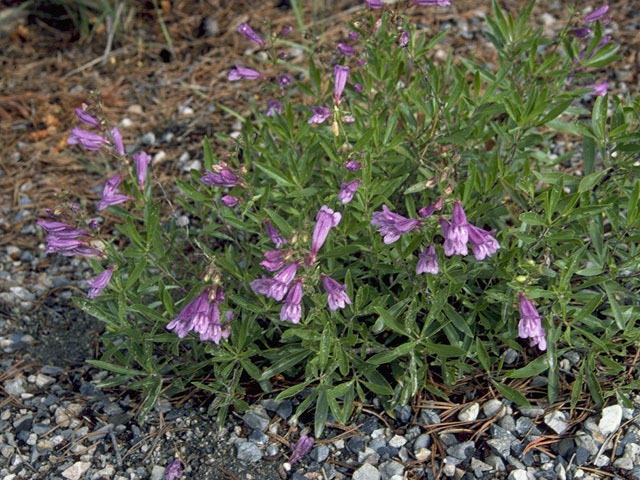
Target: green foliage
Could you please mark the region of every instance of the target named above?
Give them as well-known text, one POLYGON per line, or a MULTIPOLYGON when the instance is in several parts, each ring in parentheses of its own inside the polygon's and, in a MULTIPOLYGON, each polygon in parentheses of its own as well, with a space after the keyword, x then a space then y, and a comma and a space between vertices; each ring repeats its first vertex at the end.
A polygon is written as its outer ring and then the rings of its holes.
MULTIPOLYGON (((315 405, 315 435, 321 434, 328 414, 346 424, 357 402, 378 394, 388 411, 407 402, 423 388, 441 397, 446 394, 426 380, 434 376, 449 386, 478 368, 501 394, 520 405, 529 400, 507 383, 510 379, 547 375, 549 401, 556 399, 560 388, 559 357, 570 348, 584 356, 570 396, 574 406, 585 387, 598 404, 615 393, 621 398, 639 382, 617 375, 638 343, 640 247, 639 100, 610 95, 596 96, 590 111, 578 102, 591 90, 580 87, 587 67, 602 67, 614 60, 615 47, 607 46, 581 61, 575 53, 581 47, 564 31, 559 38, 548 38, 528 23, 533 1, 515 18, 504 13, 494 0, 487 34, 497 52, 495 66, 456 56, 436 63, 434 50, 442 34, 430 39, 388 12, 362 15, 357 24, 367 65, 353 66, 344 98, 324 124, 311 126, 309 108, 284 100, 282 113, 269 117, 257 112, 254 120, 247 119, 226 163, 243 181, 231 189, 203 186, 200 172, 193 172, 193 181, 177 181, 183 196, 175 201, 193 217, 190 227, 179 227, 173 219, 161 220, 162 206, 131 182, 129 193, 137 195, 138 211, 113 210, 123 217, 118 231, 130 241, 121 252, 122 238, 109 244, 110 261, 118 265, 109 289, 94 301, 78 300, 79 306, 106 323, 105 352, 97 365, 113 373, 106 383, 141 388, 150 407, 160 396, 195 386, 213 394, 220 423, 230 408, 244 409, 247 384, 278 393, 279 399, 302 395, 296 416, 315 405), (280 303, 253 292, 249 283, 267 273, 259 264, 265 252, 274 249, 263 225, 267 218, 286 239, 305 283, 300 324, 280 321, 280 303), (217 344, 199 341, 192 333, 183 339, 166 330, 167 323, 208 285, 212 277, 227 293, 220 309, 235 312, 229 338, 217 344), (449 219, 453 200, 459 199, 471 223, 494 230, 501 249, 481 262, 472 256, 444 256, 438 214, 449 219), (371 224, 372 215, 384 205, 405 217, 418 218, 419 208, 443 199, 444 209, 387 246, 371 224), (543 352, 518 339, 518 296, 522 291, 537 305, 549 348, 543 352), (314 264, 307 255, 318 211, 323 204, 342 213, 342 220, 330 233, 314 264), (344 284, 352 305, 331 312, 319 278, 322 273, 344 284), (441 271, 436 275, 414 273, 419 252, 435 242, 441 271), (362 181, 352 202, 342 206, 337 197, 342 182, 362 181), (529 363, 505 365, 503 354, 508 347, 524 354, 529 363), (398 26, 412 32, 408 47, 397 46, 398 26), (225 193, 242 198, 237 207, 226 208, 220 200, 225 193), (573 145, 558 153, 552 149, 559 138, 570 138, 573 145), (346 161, 362 162, 361 171, 345 170, 346 161), (601 388, 602 375, 615 375, 606 391, 601 388), (364 86, 361 94, 351 88, 356 82, 364 86), (372 28, 379 14, 382 26, 372 28)), ((330 105, 332 93, 326 86, 334 68, 310 57, 308 75, 298 88, 312 97, 312 105, 330 105)), ((219 164, 206 138, 203 161, 208 170, 219 164)), ((602 34, 597 27, 591 53, 602 34)))

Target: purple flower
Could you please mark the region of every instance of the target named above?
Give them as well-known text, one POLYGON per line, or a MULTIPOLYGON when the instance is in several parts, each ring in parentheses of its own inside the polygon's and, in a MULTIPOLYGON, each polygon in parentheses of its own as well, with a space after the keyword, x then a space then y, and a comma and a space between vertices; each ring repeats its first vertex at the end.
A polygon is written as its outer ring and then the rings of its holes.
POLYGON ((100 295, 104 289, 108 284, 112 276, 115 266, 113 265, 106 269, 101 273, 93 280, 88 280, 87 283, 92 287, 89 291, 87 296, 90 300, 100 295))
POLYGON ((521 318, 518 325, 518 331, 519 337, 525 339, 530 337, 530 346, 537 346, 541 351, 545 351, 547 347, 545 333, 541 323, 540 317, 535 307, 531 301, 526 298, 524 294, 520 293, 519 298, 519 306, 521 318))
POLYGON ((239 25, 236 31, 241 34, 251 41, 257 44, 258 46, 263 47, 265 46, 265 43, 259 35, 250 27, 246 22, 239 25))
POLYGON ((351 30, 353 31, 349 31, 348 36, 349 40, 353 41, 357 41, 360 37, 360 35, 358 32, 351 30))
POLYGON ((609 9, 609 5, 604 5, 582 18, 582 23, 595 21, 601 18, 606 14, 609 9))
POLYGON ((433 214, 435 211, 435 206, 432 204, 426 205, 428 206, 423 207, 418 210, 418 214, 423 218, 430 218, 433 214))
POLYGON ((52 232, 57 232, 67 230, 73 227, 70 225, 64 222, 45 220, 38 220, 36 224, 49 233, 52 232))
POLYGON ((285 239, 277 232, 268 219, 266 219, 265 224, 267 231, 267 233, 271 240, 278 249, 283 245, 287 243, 287 240, 285 239))
POLYGON ((347 204, 352 201, 353 197, 357 190, 361 182, 359 179, 353 181, 348 183, 341 183, 341 189, 338 195, 339 200, 344 204, 347 204))
POLYGON ((361 93, 363 89, 363 86, 361 84, 357 83, 356 83, 353 88, 356 93, 361 93))
POLYGON ((182 473, 182 462, 178 459, 176 459, 170 463, 165 470, 164 476, 164 480, 178 480, 182 473))
POLYGON ((256 279, 251 282, 250 283, 251 288, 255 293, 266 296, 268 293, 271 287, 274 283, 274 279, 263 276, 259 279, 256 279))
POLYGON ((293 448, 293 452, 289 462, 292 466, 296 462, 303 456, 310 451, 314 443, 313 437, 302 435, 297 442, 293 448))
POLYGON ((99 134, 82 129, 76 126, 72 130, 70 135, 67 140, 67 144, 71 145, 80 144, 84 148, 88 150, 96 151, 101 149, 103 145, 108 144, 110 140, 99 134))
POLYGON ((384 5, 384 3, 380 0, 365 0, 366 4, 371 8, 374 9, 378 9, 383 7, 384 5))
POLYGON ((367 64, 367 59, 365 58, 359 58, 357 61, 358 66, 362 67, 367 64))
POLYGON ((592 30, 586 27, 581 27, 571 30, 570 31, 571 34, 578 38, 583 38, 590 34, 592 30))
POLYGON ((222 338, 228 338, 230 331, 228 327, 220 323, 220 312, 218 303, 224 300, 224 294, 220 286, 214 291, 206 288, 199 296, 187 304, 177 316, 168 324, 166 328, 175 332, 180 338, 184 338, 189 331, 195 331, 200 334, 201 341, 212 341, 218 344, 222 338))
POLYGON ((295 324, 300 323, 301 313, 301 301, 303 292, 302 287, 302 280, 296 280, 291 287, 286 297, 281 310, 280 317, 280 321, 289 321, 295 324))
POLYGON ((79 120, 86 124, 90 126, 97 127, 99 126, 99 120, 92 116, 85 110, 80 108, 75 108, 75 112, 79 120))
POLYGON ((351 46, 345 43, 341 42, 337 44, 338 50, 345 56, 351 56, 355 54, 355 49, 351 46))
POLYGON ((291 77, 285 74, 278 77, 278 81, 280 89, 284 89, 286 87, 290 86, 291 82, 291 77))
POLYGON ((267 270, 271 272, 275 272, 284 266, 286 256, 291 252, 287 250, 271 250, 264 253, 265 260, 259 263, 267 270))
POLYGON ((359 170, 362 166, 362 163, 357 161, 350 160, 345 163, 345 168, 346 168, 351 171, 355 171, 359 170))
POLYGON ((382 205, 383 212, 374 212, 371 224, 378 227, 378 232, 384 237, 383 240, 385 244, 389 244, 393 243, 399 239, 401 235, 418 228, 421 223, 420 220, 406 218, 398 214, 391 212, 386 205, 382 205))
POLYGON ((311 107, 313 115, 308 121, 309 124, 320 124, 324 122, 331 114, 331 110, 329 108, 322 106, 315 106, 311 107))
POLYGON ((422 6, 450 6, 450 0, 414 0, 410 3, 415 4, 422 6))
POLYGON ((239 200, 239 198, 234 196, 229 195, 225 195, 221 197, 221 200, 224 205, 228 207, 233 207, 238 204, 239 200))
POLYGON ((338 225, 341 219, 341 214, 332 210, 325 205, 323 205, 316 216, 316 224, 312 236, 312 241, 311 254, 313 258, 315 256, 326 240, 330 229, 338 225))
POLYGON ((273 283, 269 286, 269 290, 265 296, 268 298, 273 298, 278 301, 281 301, 284 297, 288 290, 290 285, 294 278, 297 270, 298 264, 296 263, 291 263, 285 267, 273 277, 273 283))
POLYGON ((89 257, 99 257, 103 255, 101 251, 89 246, 86 239, 79 237, 86 237, 90 233, 83 229, 77 229, 67 223, 56 221, 44 220, 40 220, 36 223, 47 232, 46 240, 47 244, 46 253, 60 252, 64 256, 72 256, 77 255, 89 257))
POLYGON ((402 30, 398 43, 400 47, 404 47, 409 44, 410 39, 410 35, 408 31, 404 30, 402 30))
POLYGON ((269 100, 268 102, 268 106, 266 114, 268 116, 275 116, 276 113, 280 114, 282 113, 283 105, 281 101, 277 100, 269 100))
POLYGON ((490 232, 474 226, 472 224, 468 224, 468 237, 472 247, 473 254, 477 260, 481 261, 490 256, 498 250, 500 246, 496 239, 492 236, 490 232))
POLYGON ((349 76, 349 67, 339 65, 334 66, 334 104, 339 105, 341 100, 341 96, 346 85, 347 80, 349 76))
POLYGON ((208 186, 231 187, 235 187, 238 183, 239 177, 232 172, 228 168, 224 167, 218 167, 214 173, 214 171, 206 170, 204 175, 201 177, 200 181, 204 184, 208 186))
POLYGON ((455 200, 451 223, 441 217, 440 221, 442 230, 445 239, 444 246, 445 255, 448 256, 459 254, 464 256, 468 254, 467 244, 469 235, 468 230, 468 224, 465 213, 458 201, 455 200))
POLYGON ((229 71, 228 76, 228 81, 237 81, 243 79, 247 79, 251 80, 255 79, 259 79, 263 77, 258 71, 248 68, 237 65, 229 71))
POLYGON ((133 155, 133 157, 136 167, 137 179, 141 190, 144 190, 147 174, 148 167, 152 159, 150 155, 143 151, 133 155))
POLYGON ((292 30, 294 28, 290 25, 287 25, 283 27, 279 34, 279 36, 288 36, 292 30))
POLYGON ((125 195, 116 193, 116 190, 122 179, 122 175, 118 174, 107 180, 103 188, 102 197, 98 203, 97 210, 100 211, 110 206, 119 204, 133 199, 132 197, 125 195))
POLYGON ((439 271, 438 258, 434 245, 430 244, 424 251, 419 254, 418 262, 416 268, 416 274, 429 273, 436 275, 439 271))
POLYGON ((586 86, 587 88, 591 88, 594 90, 593 93, 594 95, 603 96, 607 94, 608 88, 608 82, 604 81, 601 82, 592 84, 586 86))
POLYGON ((342 285, 330 277, 325 275, 321 275, 321 279, 323 286, 328 294, 327 302, 330 310, 334 311, 338 309, 343 309, 348 304, 353 304, 346 293, 346 284, 342 285))
POLYGON ((116 151, 120 156, 125 155, 125 150, 124 148, 122 135, 120 131, 117 127, 113 127, 110 131, 110 133, 116 149, 116 151))

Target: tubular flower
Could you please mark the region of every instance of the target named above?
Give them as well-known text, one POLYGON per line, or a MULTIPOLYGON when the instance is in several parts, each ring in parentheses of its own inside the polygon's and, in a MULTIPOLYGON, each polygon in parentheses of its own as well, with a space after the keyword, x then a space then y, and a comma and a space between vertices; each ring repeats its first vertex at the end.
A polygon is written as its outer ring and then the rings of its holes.
POLYGON ((310 451, 314 443, 313 437, 302 435, 297 442, 293 448, 293 452, 289 462, 292 466, 296 462, 303 456, 310 451))
POLYGON ((438 258, 434 245, 430 244, 424 251, 419 254, 419 259, 416 268, 416 274, 429 273, 436 275, 439 271, 438 258))
POLYGON ((225 195, 221 197, 221 200, 224 205, 228 207, 233 207, 238 204, 240 199, 237 197, 229 195, 225 195))
POLYGON ((291 77, 285 74, 278 77, 278 81, 280 89, 284 89, 286 87, 290 86, 291 82, 291 77))
POLYGON ((341 183, 341 189, 338 195, 339 200, 344 204, 347 204, 351 202, 361 182, 359 179, 353 181, 348 183, 341 183))
POLYGON ((108 284, 112 276, 115 266, 113 265, 106 269, 101 273, 93 280, 88 280, 87 282, 91 287, 88 293, 87 298, 92 299, 100 295, 104 289, 108 284))
POLYGON ((472 225, 468 224, 469 241, 472 246, 472 250, 474 255, 477 260, 481 261, 490 256, 498 250, 500 246, 496 239, 492 236, 490 232, 472 225))
POLYGON ((404 30, 402 30, 399 40, 398 44, 400 47, 404 47, 409 44, 410 39, 410 35, 408 31, 404 30))
POLYGON ((331 114, 331 110, 329 108, 322 106, 315 106, 311 107, 313 115, 308 121, 309 124, 320 124, 324 122, 331 114))
POLYGON ((241 34, 251 41, 257 44, 258 46, 263 47, 265 46, 265 43, 259 35, 250 27, 246 22, 239 25, 236 31, 241 34))
POLYGON ((609 9, 609 5, 604 5, 582 18, 583 23, 595 21, 602 18, 607 12, 609 9))
POLYGON ((77 229, 66 223, 57 221, 40 220, 36 223, 47 232, 46 242, 47 242, 46 254, 59 252, 64 256, 70 256, 77 255, 89 257, 98 257, 104 255, 100 251, 92 247, 88 246, 88 241, 78 237, 85 237, 90 234, 84 229, 77 229))
POLYGON ((122 175, 118 174, 107 180, 103 188, 102 197, 97 206, 97 210, 100 211, 110 206, 119 204, 134 198, 126 195, 116 193, 116 190, 122 179, 122 175))
POLYGON ((261 73, 255 70, 237 65, 229 71, 228 76, 228 81, 237 81, 243 79, 248 79, 250 80, 259 79, 263 77, 261 73))
POLYGON ((457 254, 465 256, 468 254, 467 242, 468 242, 468 224, 464 211, 457 200, 454 205, 451 223, 441 217, 440 221, 442 230, 445 239, 444 246, 445 256, 451 256, 457 254))
POLYGON ((125 155, 125 150, 124 148, 122 135, 120 131, 117 127, 113 127, 110 132, 116 151, 120 156, 125 155))
POLYGON ((205 175, 202 176, 200 180, 202 183, 208 186, 233 187, 238 184, 239 177, 227 168, 218 168, 216 172, 208 170, 205 171, 205 175))
POLYGON ((357 41, 360 37, 360 35, 358 32, 351 30, 348 34, 349 40, 353 41, 357 41))
POLYGON ((212 341, 218 344, 222 338, 229 338, 230 331, 227 325, 222 325, 220 321, 220 312, 218 303, 224 300, 224 294, 220 286, 214 291, 206 288, 199 296, 187 304, 179 314, 168 324, 166 328, 175 332, 180 338, 184 338, 189 331, 194 331, 200 334, 200 341, 212 341))
POLYGON ((363 90, 363 86, 361 84, 357 83, 356 83, 353 88, 356 93, 361 93, 363 90))
POLYGON ((268 236, 277 248, 279 248, 283 245, 287 243, 287 240, 285 239, 277 232, 268 219, 265 219, 265 224, 267 231, 268 236))
POLYGON ((545 351, 547 347, 545 333, 541 323, 540 316, 532 302, 526 298, 524 294, 520 293, 519 298, 519 306, 521 318, 518 325, 518 331, 519 337, 525 339, 530 337, 530 346, 537 346, 541 351, 545 351))
POLYGON ((414 0, 410 3, 422 6, 450 6, 450 0, 414 0))
POLYGON ((341 214, 332 210, 325 205, 323 205, 316 216, 316 224, 312 236, 312 242, 311 253, 314 258, 315 256, 326 240, 330 229, 338 225, 341 219, 341 214))
POLYGON ((578 38, 583 38, 590 34, 592 30, 587 27, 581 27, 574 29, 570 30, 571 34, 578 38))
POLYGON ((296 280, 289 290, 281 310, 280 317, 280 321, 289 321, 295 324, 299 323, 301 318, 301 301, 303 293, 301 280, 296 280))
POLYGON ((383 240, 385 244, 391 244, 398 240, 400 236, 410 231, 418 228, 421 223, 420 220, 406 218, 398 214, 391 212, 387 206, 382 206, 383 212, 374 212, 371 224, 378 227, 378 232, 384 237, 383 240))
POLYGON ((283 105, 281 101, 277 100, 269 100, 268 102, 266 116, 275 116, 276 113, 280 114, 282 113, 283 105))
POLYGON ((591 88, 594 90, 592 94, 599 96, 603 96, 607 94, 609 84, 605 81, 600 82, 592 84, 586 86, 587 88, 591 88))
POLYGON ((67 144, 72 145, 78 144, 88 150, 96 151, 101 149, 103 145, 110 143, 108 139, 101 135, 93 132, 88 131, 76 126, 72 130, 70 135, 67 140, 67 144))
POLYGON ((330 310, 333 311, 344 308, 348 304, 353 304, 346 293, 346 284, 342 285, 330 277, 325 275, 321 275, 321 279, 323 286, 328 294, 327 302, 330 310))
POLYGON ((278 301, 282 300, 289 289, 290 285, 294 278, 298 267, 297 263, 291 263, 285 267, 273 277, 273 283, 269 286, 269 290, 265 296, 269 298, 273 298, 278 301))
POLYGON ((351 56, 355 54, 355 49, 351 46, 345 43, 341 42, 337 44, 338 50, 345 56, 351 56))
POLYGON ((365 0, 366 4, 371 8, 374 9, 378 9, 383 7, 384 5, 384 3, 380 0, 365 0))
POLYGON ((334 68, 334 103, 339 106, 342 94, 346 85, 347 80, 349 76, 349 67, 340 65, 336 65, 334 68))
POLYGON ((133 155, 134 163, 135 161, 137 178, 141 190, 144 190, 144 188, 146 181, 148 167, 152 159, 150 155, 143 151, 133 155))
POLYGON ((362 163, 357 161, 350 160, 345 163, 345 168, 346 168, 351 171, 355 171, 359 170, 362 166, 362 163))
POLYGON ((290 251, 288 250, 271 250, 264 253, 265 260, 259 263, 267 270, 271 272, 275 272, 284 266, 285 258, 289 255, 290 251))
POLYGON ((84 123, 90 126, 97 127, 99 126, 99 120, 92 116, 85 110, 80 108, 75 108, 75 112, 79 120, 84 123))
POLYGON ((170 463, 165 470, 164 476, 164 480, 178 480, 182 474, 182 462, 178 459, 176 459, 170 463))

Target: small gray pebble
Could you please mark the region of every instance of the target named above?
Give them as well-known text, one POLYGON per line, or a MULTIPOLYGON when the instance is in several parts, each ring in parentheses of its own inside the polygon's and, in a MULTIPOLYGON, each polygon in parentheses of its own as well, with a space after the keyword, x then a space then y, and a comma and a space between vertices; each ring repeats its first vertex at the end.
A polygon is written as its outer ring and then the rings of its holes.
POLYGON ((237 459, 250 462, 255 462, 259 461, 262 457, 262 452, 255 443, 249 442, 244 442, 237 444, 237 459))
POLYGON ((314 461, 319 463, 323 462, 328 458, 330 451, 328 447, 324 445, 319 445, 314 447, 310 454, 310 458, 314 461))

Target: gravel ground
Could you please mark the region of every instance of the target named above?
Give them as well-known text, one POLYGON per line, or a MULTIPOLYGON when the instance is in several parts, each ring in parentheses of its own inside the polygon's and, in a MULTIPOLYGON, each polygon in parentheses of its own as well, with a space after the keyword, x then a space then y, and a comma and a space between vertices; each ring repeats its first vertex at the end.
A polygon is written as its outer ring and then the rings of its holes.
MULTIPOLYGON (((479 401, 471 394, 452 410, 450 404, 422 402, 395 410, 395 419, 385 414, 376 399, 360 408, 351 425, 339 426, 330 419, 323 437, 293 466, 288 464, 294 443, 313 428, 311 418, 292 418, 292 412, 302 397, 277 404, 266 397, 244 414, 231 414, 224 428, 218 432, 214 418, 194 399, 184 404, 164 400, 143 422, 137 416, 140 400, 130 392, 97 389, 96 385, 107 376, 84 362, 97 356, 102 325, 72 307, 71 295, 84 295, 93 272, 85 261, 44 255, 43 237, 34 225, 39 212, 29 192, 33 185, 17 185, 17 207, 3 197, 0 208, 0 231, 10 231, 13 224, 23 225, 12 241, 0 250, 0 466, 0 480, 47 479, 141 479, 163 480, 166 467, 176 458, 183 463, 182 479, 302 479, 410 480, 444 478, 467 479, 640 479, 640 395, 629 410, 613 403, 603 410, 569 411, 568 406, 537 405, 532 408, 519 408, 500 398, 479 401)), ((615 90, 637 92, 638 64, 629 62, 608 73, 615 90)), ((484 26, 481 14, 466 21, 453 18, 442 23, 464 39, 477 41, 484 26)), ((614 36, 638 33, 640 9, 632 9, 625 16, 625 24, 608 26, 614 36)), ((170 141, 171 128, 146 133, 139 142, 156 147, 157 156, 170 141)), ((200 158, 186 150, 175 153, 179 168, 195 168, 200 158)), ((571 372, 583 360, 577 352, 567 352, 560 368, 571 372)), ((5 154, 10 164, 22 162, 24 144, 5 154)), ((555 154, 562 154, 574 146, 558 141, 555 154)), ((552 29, 551 18, 539 15, 538 22, 552 29)), ((515 351, 506 351, 505 362, 518 361, 515 351)), ((532 381, 544 387, 544 376, 532 381)), ((553 2, 546 15, 554 15, 553 2)))

